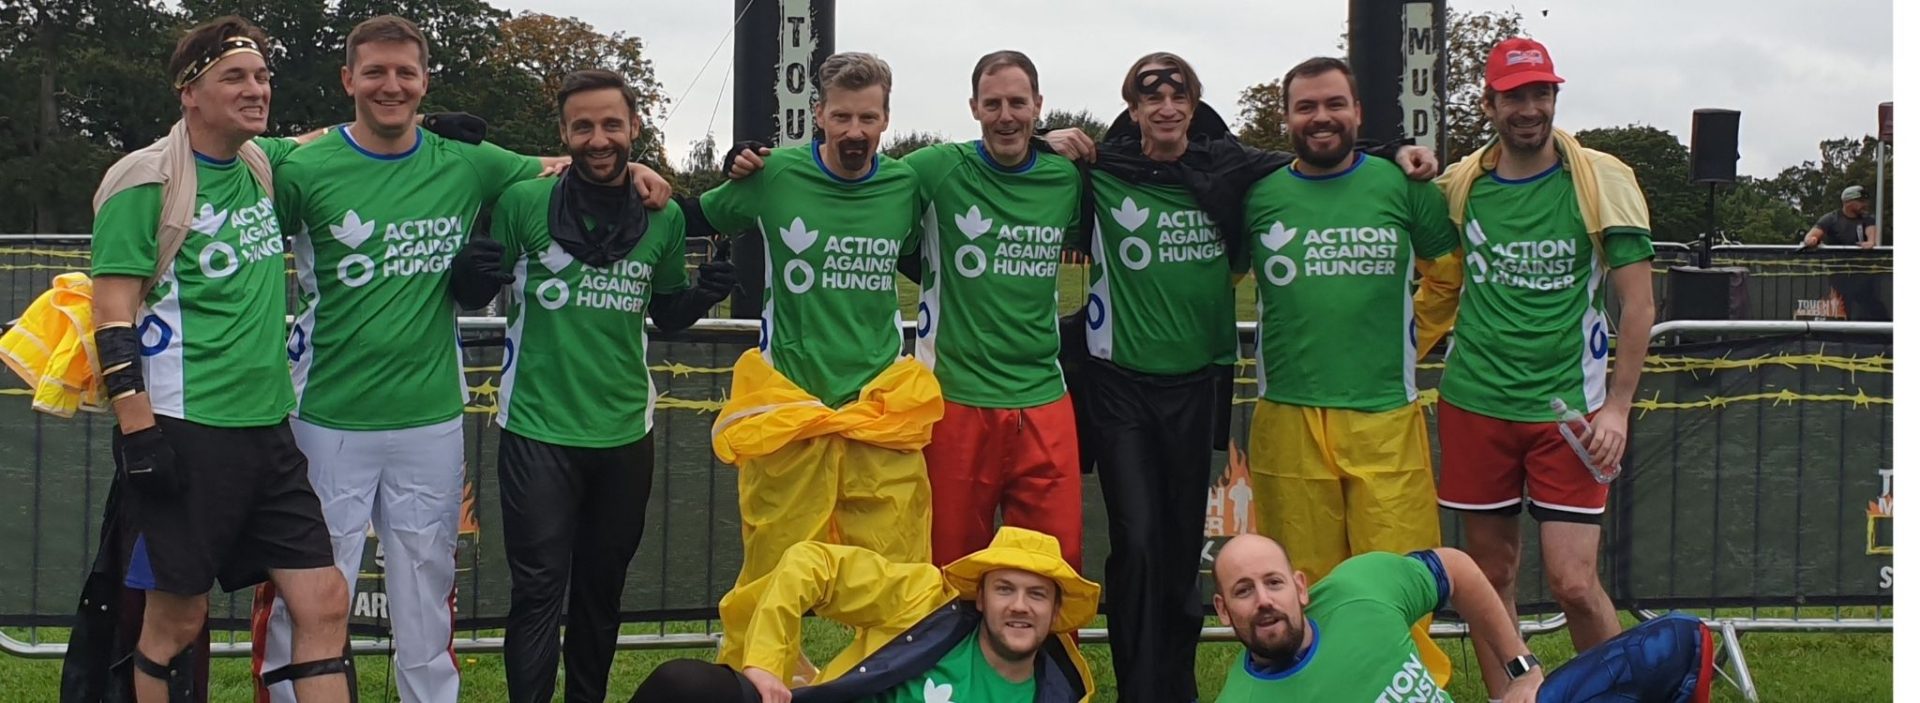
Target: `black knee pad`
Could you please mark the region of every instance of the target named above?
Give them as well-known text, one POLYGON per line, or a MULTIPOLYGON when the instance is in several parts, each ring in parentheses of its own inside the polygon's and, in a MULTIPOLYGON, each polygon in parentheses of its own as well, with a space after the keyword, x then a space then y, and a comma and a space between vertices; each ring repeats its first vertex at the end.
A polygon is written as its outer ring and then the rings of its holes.
POLYGON ((358 703, 357 677, 351 655, 334 658, 295 663, 269 671, 260 673, 261 686, 271 686, 278 683, 312 677, 339 674, 345 677, 349 703, 358 703))
POLYGON ((112 668, 124 670, 130 668, 137 673, 158 679, 167 683, 168 703, 196 703, 195 680, 196 649, 189 644, 164 665, 157 663, 147 658, 136 648, 124 658, 114 664, 112 668))

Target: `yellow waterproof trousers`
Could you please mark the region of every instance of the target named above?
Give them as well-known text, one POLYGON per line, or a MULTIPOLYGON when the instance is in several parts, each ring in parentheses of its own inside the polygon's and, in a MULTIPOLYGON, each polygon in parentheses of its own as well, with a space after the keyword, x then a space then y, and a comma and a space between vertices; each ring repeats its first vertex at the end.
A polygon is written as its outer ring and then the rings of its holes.
POLYGON ((944 403, 931 370, 909 358, 901 358, 865 386, 856 400, 831 409, 774 370, 756 350, 749 350, 735 365, 732 396, 722 409, 712 434, 716 455, 739 468, 739 500, 744 560, 735 587, 743 586, 771 571, 789 546, 808 540, 867 548, 897 563, 931 563, 931 494, 922 448, 931 440, 933 424, 944 414, 944 403))
MULTIPOLYGON (((1437 501, 1425 416, 1416 404, 1381 412, 1298 406, 1259 400, 1250 427, 1249 470, 1259 531, 1284 545, 1295 567, 1315 583, 1350 556, 1376 551, 1403 553, 1442 546, 1437 501)), ((1451 661, 1428 636, 1429 615, 1412 628, 1424 662, 1439 686, 1446 686, 1452 671, 1451 661)))

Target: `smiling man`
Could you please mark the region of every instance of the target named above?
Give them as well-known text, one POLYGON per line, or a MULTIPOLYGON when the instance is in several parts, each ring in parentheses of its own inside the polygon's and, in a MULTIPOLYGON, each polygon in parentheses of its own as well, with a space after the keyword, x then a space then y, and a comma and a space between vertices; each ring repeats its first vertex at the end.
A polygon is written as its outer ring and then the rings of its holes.
POLYGON ((1082 500, 1079 446, 1073 410, 1060 369, 1057 282, 1063 245, 1079 226, 1081 177, 1069 159, 1035 149, 1034 132, 1043 104, 1036 67, 1021 51, 996 51, 980 58, 972 71, 973 93, 968 104, 982 131, 978 141, 924 147, 904 157, 916 172, 927 206, 922 223, 920 321, 914 357, 934 371, 947 405, 926 453, 933 499, 932 540, 934 562, 941 565, 986 545, 1000 515, 1006 524, 1047 532, 1060 540, 1069 564, 1081 565, 1082 500))
POLYGON ((1504 665, 1494 670, 1505 693, 1502 703, 1579 703, 1597 701, 1706 702, 1712 684, 1711 634, 1697 618, 1677 613, 1650 620, 1564 664, 1549 676, 1528 650, 1500 597, 1469 556, 1447 547, 1410 553, 1371 552, 1351 558, 1317 581, 1296 570, 1281 545, 1261 535, 1241 535, 1229 541, 1216 557, 1214 607, 1246 650, 1229 668, 1218 703, 1313 701, 1317 703, 1364 703, 1418 700, 1448 702, 1454 700, 1423 664, 1407 626, 1449 606, 1466 621, 1478 650, 1494 653, 1504 665))
MULTIPOLYGON (((417 111, 429 85, 427 40, 412 22, 388 15, 362 21, 348 36, 340 81, 355 107, 355 119, 296 151, 275 173, 281 228, 291 235, 302 306, 286 345, 297 393, 293 433, 312 463, 312 480, 327 516, 336 564, 352 588, 358 577, 370 519, 384 549, 388 612, 396 636, 395 667, 400 698, 408 703, 449 702, 458 699, 458 671, 450 651, 454 560, 463 484, 462 410, 466 400, 449 271, 454 254, 465 244, 479 211, 511 185, 566 161, 517 155, 490 144, 457 142, 416 126, 417 111)), ((267 669, 286 662, 286 619, 278 600, 269 591, 256 596, 256 643, 264 643, 258 660, 267 669)), ((288 686, 273 686, 257 697, 291 701, 288 686)))
POLYGON ((942 568, 891 561, 869 550, 807 541, 788 548, 772 572, 723 598, 719 611, 728 631, 715 664, 679 659, 661 664, 636 690, 632 703, 963 703, 982 702, 1085 703, 1094 695, 1092 672, 1069 635, 1094 618, 1101 588, 1083 578, 1062 558, 1057 541, 1048 535, 1013 527, 1001 528, 989 545, 942 568), (855 629, 852 642, 822 670, 812 685, 789 689, 785 682, 798 655, 801 616, 807 611, 855 629))
POLYGON ((345 657, 347 601, 341 575, 335 571, 320 502, 308 481, 308 465, 287 424, 295 399, 280 345, 287 299, 271 170, 293 143, 256 139, 267 127, 272 95, 267 39, 258 27, 231 15, 194 27, 176 44, 167 68, 182 117, 164 140, 117 161, 96 192, 93 252, 95 341, 100 367, 117 422, 112 448, 129 519, 138 535, 125 579, 127 587, 147 591, 137 649, 114 667, 131 666, 135 698, 144 703, 190 703, 206 693, 195 689, 195 642, 206 622, 209 592, 217 581, 227 592, 268 580, 284 593, 291 623, 280 662, 263 674, 313 702, 354 700, 352 660, 345 657))
POLYGON ((636 94, 624 77, 605 70, 584 70, 565 75, 557 96, 561 135, 574 161, 559 178, 521 181, 502 194, 491 217, 493 239, 476 236, 454 261, 453 288, 463 307, 484 305, 507 283, 507 354, 499 386, 499 490, 512 591, 506 638, 508 701, 551 701, 561 657, 561 623, 565 620, 566 699, 571 702, 603 701, 619 627, 620 600, 629 563, 641 540, 654 473, 653 413, 656 394, 647 367, 647 314, 664 333, 686 328, 733 288, 732 266, 724 261, 703 263, 694 286, 685 273, 685 220, 676 204, 650 213, 629 182, 628 159, 641 127, 636 94))
MULTIPOLYGON (((1391 163, 1352 150, 1363 117, 1352 74, 1343 60, 1321 57, 1297 64, 1282 80, 1283 110, 1297 157, 1289 167, 1259 180, 1247 194, 1246 217, 1258 297, 1258 400, 1250 427, 1249 467, 1260 531, 1285 543, 1302 571, 1316 581, 1352 555, 1372 551, 1402 552, 1440 546, 1441 538, 1425 416, 1416 403, 1415 364, 1444 329, 1433 314, 1421 315, 1409 290, 1416 270, 1456 248, 1457 239, 1442 194, 1432 183, 1411 180, 1391 163)), ((1444 684, 1452 665, 1428 636, 1424 619, 1413 632, 1429 667, 1444 684)))
MULTIPOLYGON (((1583 147, 1572 135, 1553 126, 1562 80, 1545 46, 1528 38, 1509 38, 1496 45, 1488 58, 1482 107, 1498 138, 1455 164, 1439 180, 1454 222, 1464 233, 1464 274, 1457 323, 1440 387, 1437 413, 1442 467, 1437 494, 1441 505, 1462 514, 1465 546, 1512 610, 1521 546, 1519 512, 1526 507, 1539 525, 1540 551, 1549 589, 1567 617, 1573 647, 1582 652, 1621 631, 1616 611, 1598 576, 1601 525, 1610 489, 1559 434, 1552 399, 1589 417, 1591 433, 1579 439, 1596 467, 1616 467, 1626 453, 1630 412, 1645 358, 1653 315, 1650 232, 1646 202, 1631 168, 1612 155, 1583 147), (1610 287, 1621 301, 1617 340, 1606 315, 1610 287)), ((1498 697, 1497 661, 1484 648, 1477 650, 1492 693, 1498 697)))

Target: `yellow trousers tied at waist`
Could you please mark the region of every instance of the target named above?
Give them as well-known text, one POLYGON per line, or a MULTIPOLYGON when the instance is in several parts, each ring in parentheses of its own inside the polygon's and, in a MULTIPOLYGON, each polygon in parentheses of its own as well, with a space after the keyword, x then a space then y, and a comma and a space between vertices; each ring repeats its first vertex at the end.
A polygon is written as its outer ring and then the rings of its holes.
MULTIPOLYGON (((1441 547, 1438 508, 1424 413, 1415 404, 1380 412, 1298 406, 1259 400, 1250 427, 1249 469, 1258 528, 1286 547, 1294 566, 1315 583, 1348 557, 1374 551, 1401 553, 1441 547)), ((1452 664, 1426 633, 1431 616, 1414 625, 1414 638, 1437 684, 1444 687, 1450 679, 1452 664)))
POLYGON ((858 398, 838 409, 828 407, 771 368, 757 350, 749 350, 735 365, 732 396, 722 409, 713 434, 715 453, 724 461, 737 464, 744 559, 736 584, 742 586, 771 571, 788 546, 808 540, 868 548, 900 564, 931 562, 931 497, 922 448, 931 441, 932 426, 945 412, 937 381, 926 367, 904 356, 863 388, 858 398))
POLYGON ((57 275, 49 290, 38 297, 21 316, 16 325, 0 336, 0 359, 33 388, 32 409, 69 419, 78 410, 105 411, 104 386, 99 374, 92 333, 91 281, 86 274, 74 272, 57 275))

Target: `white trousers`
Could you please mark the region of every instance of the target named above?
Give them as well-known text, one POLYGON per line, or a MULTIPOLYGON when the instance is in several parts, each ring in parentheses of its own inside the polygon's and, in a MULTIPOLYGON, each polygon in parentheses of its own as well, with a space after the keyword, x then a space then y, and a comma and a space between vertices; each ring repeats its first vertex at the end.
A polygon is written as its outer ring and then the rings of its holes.
MULTIPOLYGON (((387 609, 395 642, 395 677, 401 700, 407 703, 455 703, 459 696, 459 673, 451 651, 454 572, 463 484, 464 453, 461 418, 430 426, 393 430, 359 431, 328 429, 293 418, 290 422, 296 442, 308 459, 310 483, 320 500, 331 537, 336 565, 346 578, 350 603, 358 580, 369 522, 373 526, 384 554, 387 609)), ((258 671, 269 671, 292 663, 292 623, 283 600, 275 594, 268 619, 263 653, 255 652, 258 671)), ((293 703, 293 683, 283 682, 267 689, 272 703, 293 703)))

